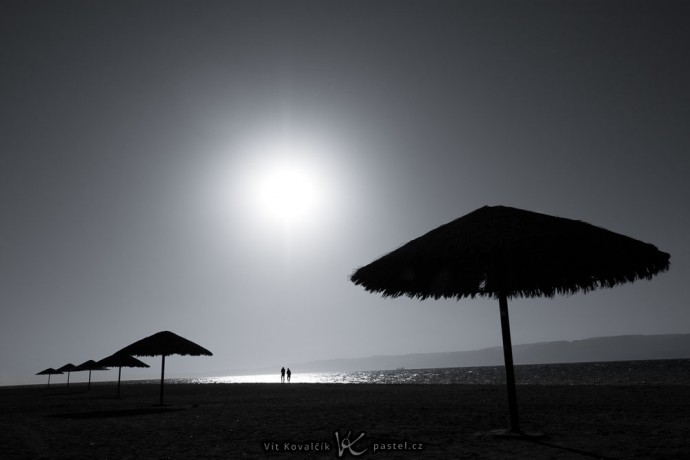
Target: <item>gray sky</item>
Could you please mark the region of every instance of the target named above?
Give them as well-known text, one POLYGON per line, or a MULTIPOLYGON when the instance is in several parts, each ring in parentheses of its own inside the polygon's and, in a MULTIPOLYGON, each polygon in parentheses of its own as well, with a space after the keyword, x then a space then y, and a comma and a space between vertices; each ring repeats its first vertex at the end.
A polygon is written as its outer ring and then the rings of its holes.
MULTIPOLYGON (((482 206, 502 204, 586 221, 650 243, 671 254, 671 270, 655 279, 583 295, 511 302, 513 342, 569 340, 608 335, 690 332, 686 288, 689 277, 690 173, 690 4, 682 1, 257 1, 4 1, 0 2, 0 278, 0 384, 44 382, 33 374, 44 368, 102 358, 136 340, 168 329, 213 351, 213 358, 172 358, 168 375, 219 374, 234 369, 285 365, 318 359, 474 349, 501 344, 498 305, 494 299, 427 301, 380 298, 347 281, 352 271, 431 229, 482 206), (297 193, 288 182, 277 191, 261 189, 286 163, 298 180, 297 193), (283 217, 275 206, 293 213, 283 217)), ((153 370, 124 374, 155 378, 159 360, 145 358, 153 370)))

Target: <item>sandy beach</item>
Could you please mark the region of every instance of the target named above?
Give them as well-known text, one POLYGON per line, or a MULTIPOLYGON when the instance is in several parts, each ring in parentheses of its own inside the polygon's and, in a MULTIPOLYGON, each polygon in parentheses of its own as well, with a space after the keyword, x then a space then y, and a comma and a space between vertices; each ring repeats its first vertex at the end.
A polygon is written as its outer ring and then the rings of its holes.
POLYGON ((632 458, 681 458, 690 454, 690 386, 518 386, 518 394, 522 429, 543 432, 543 437, 530 440, 495 436, 492 430, 508 427, 505 390, 502 386, 482 385, 256 384, 167 384, 165 406, 158 406, 158 385, 124 383, 118 400, 114 383, 98 383, 86 392, 86 385, 0 387, 0 444, 3 458, 110 458, 340 458, 350 458, 363 451, 362 457, 388 458, 529 458, 533 459, 632 458))

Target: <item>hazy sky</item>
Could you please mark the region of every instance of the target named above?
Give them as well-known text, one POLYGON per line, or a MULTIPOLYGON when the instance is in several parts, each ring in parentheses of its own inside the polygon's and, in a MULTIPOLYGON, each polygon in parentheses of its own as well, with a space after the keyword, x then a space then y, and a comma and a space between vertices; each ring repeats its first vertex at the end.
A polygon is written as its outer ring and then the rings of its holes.
MULTIPOLYGON (((606 335, 690 332, 687 285, 690 278, 690 3, 682 1, 197 1, 0 1, 0 20, 0 384, 45 382, 38 370, 104 357, 138 339, 168 329, 213 351, 214 357, 171 358, 165 375, 220 374, 233 369, 279 366, 319 359, 475 349, 501 344, 498 303, 491 299, 428 301, 382 298, 348 282, 352 271, 429 230, 484 205, 506 205, 581 220, 648 242, 671 254, 671 270, 653 279, 608 290, 544 300, 515 300, 510 303, 513 343, 570 340, 606 335)), ((145 358, 152 370, 123 374, 156 378, 160 360, 145 358)), ((113 371, 93 378, 115 379, 113 371)))

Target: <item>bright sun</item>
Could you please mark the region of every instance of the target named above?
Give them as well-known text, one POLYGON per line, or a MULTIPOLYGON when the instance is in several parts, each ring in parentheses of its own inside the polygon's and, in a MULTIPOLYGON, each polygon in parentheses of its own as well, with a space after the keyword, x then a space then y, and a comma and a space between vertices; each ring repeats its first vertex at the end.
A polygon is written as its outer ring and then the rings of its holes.
POLYGON ((312 167, 295 159, 285 158, 280 158, 265 166, 261 172, 257 175, 254 187, 254 196, 258 209, 269 218, 281 223, 291 225, 302 223, 314 217, 320 207, 323 191, 318 173, 312 167))
POLYGON ((286 138, 282 137, 269 142, 259 142, 247 149, 248 157, 242 168, 243 192, 240 196, 255 218, 259 219, 258 224, 274 230, 278 225, 286 230, 305 230, 318 227, 317 223, 324 223, 327 202, 331 201, 332 180, 326 178, 330 169, 325 160, 331 151, 321 143, 308 139, 286 138))
POLYGON ((333 142, 327 142, 311 137, 297 139, 295 135, 286 138, 279 136, 275 139, 257 135, 254 140, 237 146, 236 151, 240 152, 229 158, 228 163, 218 163, 213 169, 209 169, 209 202, 214 209, 214 213, 233 228, 243 227, 253 236, 262 237, 266 232, 271 235, 279 234, 293 242, 298 238, 314 238, 328 234, 343 207, 341 185, 345 170, 342 163, 338 161, 339 153, 333 142))

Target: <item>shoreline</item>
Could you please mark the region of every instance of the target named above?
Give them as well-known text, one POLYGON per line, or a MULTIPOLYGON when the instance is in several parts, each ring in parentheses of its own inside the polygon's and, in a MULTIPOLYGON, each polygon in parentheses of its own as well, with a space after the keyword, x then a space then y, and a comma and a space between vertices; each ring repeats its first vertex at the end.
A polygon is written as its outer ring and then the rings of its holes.
POLYGON ((543 438, 529 441, 496 437, 491 431, 509 426, 504 385, 290 383, 286 384, 170 384, 165 387, 165 406, 158 406, 159 384, 122 384, 120 399, 115 397, 116 385, 100 383, 87 392, 84 385, 76 388, 0 387, 0 436, 4 458, 216 458, 251 457, 338 458, 338 446, 350 431, 350 443, 359 435, 363 437, 353 445, 384 458, 457 457, 494 458, 665 458, 685 456, 690 452, 687 429, 690 424, 690 385, 519 385, 518 400, 522 430, 546 433, 543 438), (411 450, 413 444, 422 446, 422 450, 411 450))
MULTIPOLYGON (((603 361, 515 365, 517 385, 543 384, 566 385, 605 385, 609 384, 636 385, 690 385, 690 358, 678 359, 664 359, 617 361, 603 361)), ((411 368, 356 371, 301 371, 293 376, 293 383, 375 383, 379 384, 398 383, 490 384, 503 384, 505 377, 504 365, 498 366, 483 366, 440 368, 411 368)), ((191 377, 168 377, 164 380, 167 384, 252 383, 280 383, 279 373, 275 372, 249 374, 231 373, 207 375, 198 375, 191 377)), ((160 379, 149 373, 150 377, 143 378, 139 376, 121 381, 133 384, 156 384, 160 379)), ((41 383, 0 385, 0 388, 46 385, 41 383)), ((52 378, 51 386, 66 383, 64 375, 52 378)), ((92 384, 115 384, 117 380, 93 380, 92 384)), ((79 376, 75 376, 70 384, 88 384, 79 376)))

